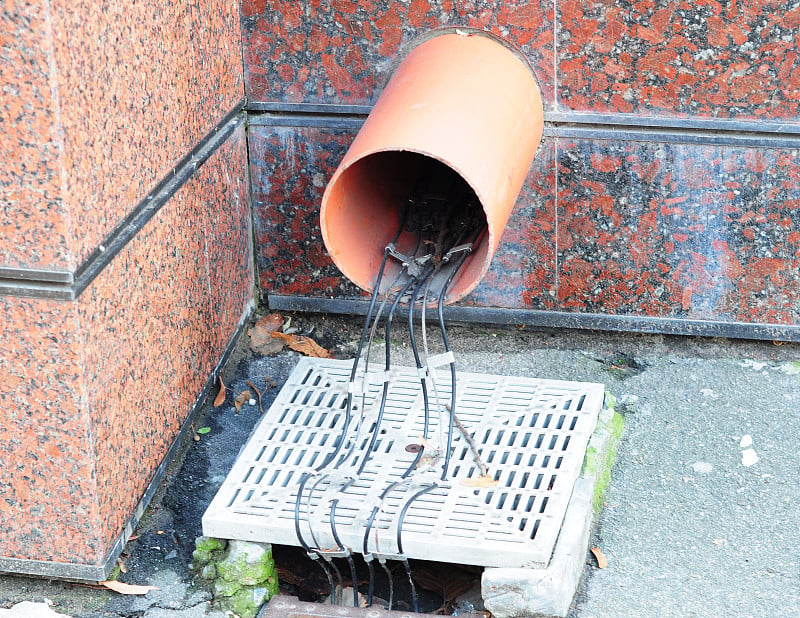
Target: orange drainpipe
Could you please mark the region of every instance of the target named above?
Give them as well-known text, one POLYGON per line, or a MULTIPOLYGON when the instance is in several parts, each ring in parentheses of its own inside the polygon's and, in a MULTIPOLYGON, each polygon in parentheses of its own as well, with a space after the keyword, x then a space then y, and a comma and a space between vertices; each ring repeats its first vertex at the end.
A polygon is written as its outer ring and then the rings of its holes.
POLYGON ((385 246, 391 241, 400 224, 401 204, 413 187, 421 156, 436 159, 453 169, 476 193, 487 219, 488 234, 483 235, 451 287, 446 302, 453 302, 467 295, 485 275, 542 137, 543 113, 540 93, 529 66, 503 44, 481 33, 451 33, 428 39, 413 49, 399 65, 326 188, 321 204, 321 230, 330 256, 344 275, 363 289, 372 291, 385 246))

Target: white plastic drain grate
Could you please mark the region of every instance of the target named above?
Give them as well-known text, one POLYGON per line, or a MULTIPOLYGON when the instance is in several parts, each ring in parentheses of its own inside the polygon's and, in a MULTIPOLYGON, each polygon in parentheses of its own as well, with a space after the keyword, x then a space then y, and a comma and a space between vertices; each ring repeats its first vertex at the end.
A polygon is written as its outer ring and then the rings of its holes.
MULTIPOLYGON (((491 478, 481 477, 468 444, 459 431, 454 429, 448 478, 442 482, 442 457, 435 461, 423 455, 413 472, 402 478, 414 460, 423 430, 422 392, 417 368, 393 368, 380 433, 369 460, 359 475, 355 465, 344 465, 311 475, 305 482, 300 508, 296 508, 298 488, 304 475, 314 471, 332 451, 343 427, 352 362, 302 358, 243 450, 203 518, 204 534, 215 537, 300 546, 296 523, 307 544, 332 551, 343 545, 356 553, 366 552, 390 558, 402 551, 411 558, 494 567, 546 567, 603 401, 604 385, 466 373, 457 374, 457 415, 475 442, 491 478)), ((354 404, 351 439, 344 445, 366 450, 379 406, 386 373, 369 374, 354 404), (364 418, 356 434, 357 417, 364 418)), ((439 371, 433 388, 428 388, 433 409, 439 401, 443 419, 432 413, 425 455, 444 440, 441 427, 446 425, 445 401, 451 400, 449 372, 439 371)))

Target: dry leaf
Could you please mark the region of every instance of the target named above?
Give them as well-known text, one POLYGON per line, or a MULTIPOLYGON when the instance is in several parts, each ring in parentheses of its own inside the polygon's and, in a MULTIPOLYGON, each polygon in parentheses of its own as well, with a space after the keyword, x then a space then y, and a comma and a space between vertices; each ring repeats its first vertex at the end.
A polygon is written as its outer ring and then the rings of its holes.
POLYGON ((306 336, 290 335, 278 331, 270 333, 272 338, 281 340, 288 344, 291 349, 308 356, 323 358, 331 358, 332 356, 330 352, 318 344, 312 339, 306 336))
POLYGON ((283 347, 283 343, 274 339, 270 336, 273 332, 280 329, 283 324, 283 318, 278 314, 270 314, 259 319, 248 332, 250 339, 250 346, 253 351, 259 354, 266 355, 275 354, 281 351, 283 347))
POLYGON ((594 556, 597 562, 598 569, 603 569, 607 568, 608 564, 608 560, 599 547, 592 547, 590 550, 594 556))
POLYGON ((103 586, 111 590, 121 594, 132 595, 144 595, 151 591, 158 590, 160 589, 156 587, 147 585, 136 585, 128 584, 113 580, 99 583, 103 586))
POLYGON ((220 407, 224 403, 226 396, 226 388, 222 379, 220 375, 219 377, 220 389, 213 403, 213 407, 220 407))
POLYGON ((234 405, 237 412, 240 411, 245 402, 248 402, 252 398, 252 394, 249 390, 245 390, 238 395, 235 399, 234 405))
POLYGON ((474 487, 478 488, 494 486, 498 484, 497 480, 490 476, 479 476, 477 477, 467 478, 462 480, 460 484, 466 487, 474 487))

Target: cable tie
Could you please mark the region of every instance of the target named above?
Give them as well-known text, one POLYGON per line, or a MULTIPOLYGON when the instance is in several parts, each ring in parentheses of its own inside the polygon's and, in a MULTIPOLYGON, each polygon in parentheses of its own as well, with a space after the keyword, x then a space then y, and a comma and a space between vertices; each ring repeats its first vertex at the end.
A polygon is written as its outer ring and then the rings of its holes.
POLYGON ((447 351, 447 352, 432 356, 428 357, 427 362, 427 367, 429 372, 433 374, 433 370, 437 367, 449 364, 455 363, 455 359, 454 355, 452 351, 447 351))
POLYGON ((418 367, 417 370, 418 374, 421 379, 426 379, 430 376, 428 367, 418 367))
POLYGON ((361 395, 365 393, 365 389, 364 387, 363 380, 358 381, 354 381, 348 382, 347 392, 354 395, 361 395))

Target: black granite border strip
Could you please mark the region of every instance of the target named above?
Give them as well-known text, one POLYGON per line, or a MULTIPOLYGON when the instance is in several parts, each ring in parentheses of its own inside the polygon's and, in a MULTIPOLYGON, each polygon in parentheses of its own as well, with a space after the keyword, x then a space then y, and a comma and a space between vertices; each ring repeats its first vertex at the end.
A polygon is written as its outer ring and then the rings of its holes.
MULTIPOLYGON (((447 320, 457 322, 509 325, 523 325, 549 328, 612 331, 760 340, 800 342, 800 325, 790 325, 712 321, 678 318, 664 318, 641 316, 620 316, 600 314, 458 306, 447 306, 443 312, 447 320)), ((269 294, 268 305, 271 310, 358 315, 365 315, 369 305, 368 301, 353 299, 333 299, 269 294)))
POLYGON ((40 577, 54 577, 59 579, 94 582, 104 581, 110 573, 164 478, 169 467, 176 459, 183 446, 187 444, 192 431, 191 427, 197 415, 217 383, 218 377, 233 353, 238 341, 255 309, 252 301, 244 312, 220 359, 204 385, 164 458, 156 469, 145 491, 102 564, 96 565, 76 564, 0 557, 0 573, 10 573, 40 577))
POLYGON ((169 200, 247 118, 243 113, 246 100, 242 99, 204 136, 92 252, 74 272, 64 271, 45 271, 38 269, 0 268, 0 295, 40 298, 58 300, 75 300, 169 200))
MULTIPOLYGON (((669 118, 577 112, 544 112, 545 136, 553 137, 697 144, 768 148, 800 148, 800 124, 779 122, 692 118, 669 118)), ((349 128, 359 128, 371 110, 371 106, 272 102, 248 102, 249 124, 256 126, 275 126, 349 128)))

